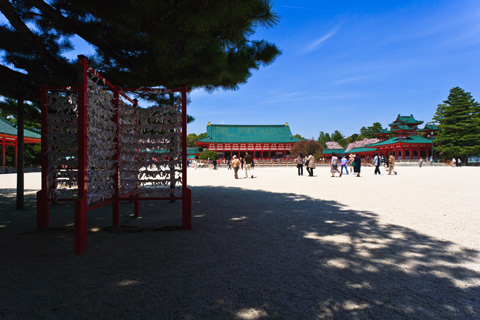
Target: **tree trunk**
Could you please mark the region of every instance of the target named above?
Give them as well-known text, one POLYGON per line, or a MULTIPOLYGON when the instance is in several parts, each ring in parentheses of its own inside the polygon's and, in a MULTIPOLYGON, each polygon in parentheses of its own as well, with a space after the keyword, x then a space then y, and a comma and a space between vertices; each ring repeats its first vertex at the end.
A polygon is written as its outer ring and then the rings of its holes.
POLYGON ((18 104, 17 141, 17 182, 16 205, 16 210, 24 210, 24 99, 18 99, 18 104))

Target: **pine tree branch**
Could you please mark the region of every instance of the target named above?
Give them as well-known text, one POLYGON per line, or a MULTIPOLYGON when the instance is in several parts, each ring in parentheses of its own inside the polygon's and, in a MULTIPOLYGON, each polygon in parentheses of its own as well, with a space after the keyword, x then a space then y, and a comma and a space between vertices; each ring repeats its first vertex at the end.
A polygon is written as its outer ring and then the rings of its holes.
POLYGON ((41 40, 32 32, 17 14, 14 8, 8 0, 0 0, 0 11, 3 13, 10 23, 21 36, 23 40, 28 42, 34 48, 36 53, 40 55, 50 67, 54 70, 61 68, 58 64, 58 62, 45 47, 41 40))
POLYGON ((84 26, 80 25, 77 21, 64 17, 60 12, 41 0, 29 0, 28 2, 40 10, 43 16, 49 19, 57 24, 57 27, 60 27, 64 32, 78 35, 80 37, 89 43, 96 46, 100 48, 103 48, 108 45, 98 37, 97 37, 92 33, 85 30, 84 26))
POLYGON ((0 65, 0 83, 2 83, 2 86, 0 86, 0 95, 16 99, 24 97, 27 100, 33 101, 37 101, 38 97, 31 96, 31 92, 37 92, 38 88, 32 86, 29 76, 25 74, 15 71, 3 65, 0 65))

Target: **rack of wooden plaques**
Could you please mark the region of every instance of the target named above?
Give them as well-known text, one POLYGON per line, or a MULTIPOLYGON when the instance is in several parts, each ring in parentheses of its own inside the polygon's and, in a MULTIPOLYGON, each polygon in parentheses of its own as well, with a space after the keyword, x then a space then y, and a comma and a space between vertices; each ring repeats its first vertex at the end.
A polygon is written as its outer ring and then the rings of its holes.
POLYGON ((42 188, 37 194, 37 227, 41 229, 48 228, 50 219, 50 202, 73 201, 75 210, 74 221, 74 250, 77 255, 85 252, 87 243, 87 211, 112 204, 112 214, 113 226, 120 226, 120 201, 126 200, 134 202, 134 216, 140 216, 140 200, 182 200, 182 228, 190 231, 192 206, 191 191, 187 186, 187 137, 186 130, 187 118, 186 109, 187 89, 123 88, 114 85, 89 66, 85 56, 79 56, 79 82, 77 87, 53 87, 46 85, 41 86, 42 136, 41 142, 42 164, 42 188), (166 97, 165 102, 149 108, 139 108, 137 100, 130 98, 125 92, 144 93, 166 97))

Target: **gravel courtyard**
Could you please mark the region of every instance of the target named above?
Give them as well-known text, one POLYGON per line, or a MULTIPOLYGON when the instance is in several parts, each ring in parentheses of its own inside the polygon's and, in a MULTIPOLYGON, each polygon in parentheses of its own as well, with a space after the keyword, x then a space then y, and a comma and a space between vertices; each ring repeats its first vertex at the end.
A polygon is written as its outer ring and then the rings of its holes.
POLYGON ((73 205, 64 203, 51 206, 51 228, 46 231, 36 231, 35 193, 40 187, 40 173, 28 173, 25 178, 26 206, 24 211, 15 211, 15 174, 0 174, 0 319, 436 319, 480 319, 480 168, 427 167, 397 167, 398 175, 373 175, 373 168, 363 168, 360 179, 351 175, 331 178, 327 167, 316 168, 314 177, 298 176, 295 168, 255 168, 253 178, 234 180, 232 170, 188 169, 188 183, 193 193, 193 231, 179 230, 181 202, 141 202, 141 218, 133 218, 133 204, 122 203, 122 228, 111 228, 111 205, 90 211, 87 253, 80 256, 73 255, 73 205))

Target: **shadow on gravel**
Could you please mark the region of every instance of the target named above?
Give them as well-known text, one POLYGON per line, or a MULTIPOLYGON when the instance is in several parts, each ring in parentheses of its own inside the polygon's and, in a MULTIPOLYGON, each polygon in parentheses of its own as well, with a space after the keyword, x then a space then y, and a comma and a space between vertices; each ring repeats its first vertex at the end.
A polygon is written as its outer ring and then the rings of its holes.
POLYGON ((0 198, 0 243, 0 319, 33 318, 62 319, 66 318, 91 319, 396 319, 480 319, 480 273, 459 266, 477 261, 480 252, 457 247, 451 242, 441 241, 400 226, 379 224, 376 215, 370 212, 347 210, 340 203, 315 199, 295 194, 275 193, 220 187, 193 187, 194 227, 193 231, 182 231, 172 226, 180 224, 180 203, 150 202, 142 204, 142 219, 132 219, 130 204, 122 205, 122 222, 126 227, 119 229, 107 228, 111 223, 110 206, 89 215, 89 227, 102 226, 90 229, 87 253, 81 256, 73 256, 73 209, 68 207, 52 219, 62 221, 47 231, 34 231, 34 196, 28 196, 28 208, 22 214, 8 209, 15 198, 0 198), (23 218, 25 225, 19 226, 23 218))

